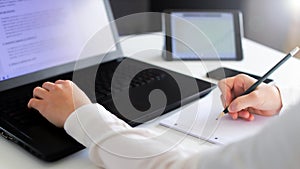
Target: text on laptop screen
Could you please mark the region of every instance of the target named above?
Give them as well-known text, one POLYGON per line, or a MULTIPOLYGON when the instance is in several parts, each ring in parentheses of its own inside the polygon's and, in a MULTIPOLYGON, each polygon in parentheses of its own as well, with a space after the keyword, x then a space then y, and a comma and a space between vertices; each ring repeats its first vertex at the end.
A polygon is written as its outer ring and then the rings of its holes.
MULTIPOLYGON (((41 0, 28 0, 24 1, 10 0, 1 0, 0 5, 0 81, 5 80, 52 67, 76 61, 79 57, 81 51, 91 36, 92 36, 103 27, 108 26, 109 22, 103 0, 41 0)), ((89 52, 89 56, 93 56, 106 53, 108 48, 113 48, 115 41, 110 28, 106 30, 111 32, 105 33, 105 41, 99 42, 96 48, 89 52)))

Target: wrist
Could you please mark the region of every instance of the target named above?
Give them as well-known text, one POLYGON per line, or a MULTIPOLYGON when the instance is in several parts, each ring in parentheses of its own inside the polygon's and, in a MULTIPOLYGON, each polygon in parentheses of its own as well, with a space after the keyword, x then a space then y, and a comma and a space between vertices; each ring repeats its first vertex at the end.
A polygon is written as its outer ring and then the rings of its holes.
POLYGON ((64 127, 66 123, 72 114, 73 114, 77 111, 80 111, 81 109, 85 109, 85 107, 88 107, 94 103, 89 102, 89 103, 82 104, 80 105, 76 105, 74 109, 74 110, 67 114, 67 115, 64 121, 63 125, 64 127))

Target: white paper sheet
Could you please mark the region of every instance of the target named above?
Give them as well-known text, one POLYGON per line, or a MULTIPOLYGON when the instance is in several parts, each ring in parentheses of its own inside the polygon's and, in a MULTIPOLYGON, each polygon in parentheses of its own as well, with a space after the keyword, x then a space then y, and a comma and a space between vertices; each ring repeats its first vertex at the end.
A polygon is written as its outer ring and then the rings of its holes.
POLYGON ((220 92, 217 88, 214 91, 205 97, 190 104, 186 106, 179 111, 173 115, 166 118, 161 121, 160 124, 167 127, 172 128, 179 131, 213 143, 222 144, 227 144, 234 141, 241 139, 254 134, 257 132, 272 119, 276 117, 266 117, 255 115, 255 121, 247 121, 239 119, 233 121, 229 115, 224 116, 221 120, 216 120, 219 114, 223 109, 220 99, 220 92))

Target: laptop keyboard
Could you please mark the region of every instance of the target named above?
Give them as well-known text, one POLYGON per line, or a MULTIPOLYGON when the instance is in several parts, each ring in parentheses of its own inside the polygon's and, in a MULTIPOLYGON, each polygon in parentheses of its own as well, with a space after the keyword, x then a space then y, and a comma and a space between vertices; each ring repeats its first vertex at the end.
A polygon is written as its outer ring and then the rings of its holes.
POLYGON ((9 96, 5 99, 0 100, 1 101, 0 110, 2 112, 1 115, 7 121, 13 122, 22 125, 35 125, 43 121, 45 121, 43 117, 39 114, 39 112, 34 109, 28 109, 27 104, 32 95, 32 94, 27 93, 23 93, 18 96, 19 97, 9 96))
POLYGON ((103 65, 98 71, 95 83, 95 91, 97 99, 100 103, 104 103, 110 101, 112 92, 120 92, 128 90, 131 88, 135 88, 147 85, 155 81, 159 81, 164 79, 167 75, 166 73, 157 69, 144 67, 144 65, 133 62, 127 62, 125 67, 123 64, 123 68, 121 68, 117 72, 116 69, 121 62, 114 62, 107 65, 103 65), (112 78, 114 75, 114 81, 112 84, 112 78))
MULTIPOLYGON (((118 64, 114 65, 110 65, 111 69, 106 69, 98 74, 95 85, 95 92, 97 97, 97 101, 102 104, 112 100, 111 95, 112 91, 118 92, 119 91, 129 90, 129 88, 134 88, 143 86, 152 83, 152 82, 162 80, 166 75, 164 72, 153 69, 148 69, 144 70, 139 67, 130 65, 125 71, 121 71, 115 75, 117 77, 115 83, 111 85, 112 81, 112 77, 114 74, 115 68, 111 67, 117 67, 118 64), (137 72, 137 69, 142 70, 136 76, 132 77, 133 72, 137 72), (129 85, 124 83, 124 81, 128 81, 131 83, 129 85)), ((46 121, 39 112, 34 109, 29 109, 27 106, 28 101, 32 96, 32 92, 33 88, 37 86, 37 83, 29 87, 24 88, 18 92, 13 92, 14 95, 10 95, 6 97, 0 97, 0 112, 2 112, 0 115, 3 118, 8 121, 13 121, 13 123, 17 123, 23 126, 35 125, 44 121, 46 121)), ((46 80, 53 81, 60 79, 71 79, 70 73, 66 75, 46 80)))
POLYGON ((70 79, 72 74, 68 73, 66 74, 60 75, 59 77, 55 77, 39 82, 34 83, 27 85, 6 93, 5 97, 0 96, 0 119, 1 117, 6 120, 5 121, 22 126, 31 127, 29 126, 34 126, 38 124, 50 124, 37 110, 28 108, 27 106, 28 102, 32 97, 32 93, 34 88, 37 86, 41 86, 44 81, 54 81, 58 79, 70 79))
POLYGON ((132 79, 130 79, 130 72, 122 72, 122 74, 120 75, 116 75, 120 78, 116 78, 115 84, 111 84, 111 78, 113 74, 113 72, 111 72, 105 73, 105 77, 101 77, 101 80, 97 80, 96 83, 96 94, 98 99, 102 99, 102 101, 107 101, 104 99, 111 96, 111 91, 115 91, 118 92, 122 91, 127 90, 130 88, 134 88, 149 84, 157 80, 162 80, 166 75, 166 74, 158 72, 152 69, 148 69, 144 71, 143 71, 136 76, 132 79), (123 82, 130 81, 129 85, 123 82))

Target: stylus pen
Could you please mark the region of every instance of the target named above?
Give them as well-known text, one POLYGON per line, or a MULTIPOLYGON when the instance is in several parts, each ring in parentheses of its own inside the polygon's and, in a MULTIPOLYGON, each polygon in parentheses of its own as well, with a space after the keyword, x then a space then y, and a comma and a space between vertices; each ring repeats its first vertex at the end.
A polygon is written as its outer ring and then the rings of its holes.
MULTIPOLYGON (((288 54, 280 61, 273 67, 264 75, 244 92, 241 96, 246 95, 250 93, 256 89, 263 81, 267 79, 269 75, 270 75, 278 68, 290 58, 297 54, 299 51, 300 50, 299 47, 297 47, 294 49, 288 54)), ((217 120, 219 119, 229 112, 228 109, 228 107, 227 106, 219 116, 218 116, 217 120)))

